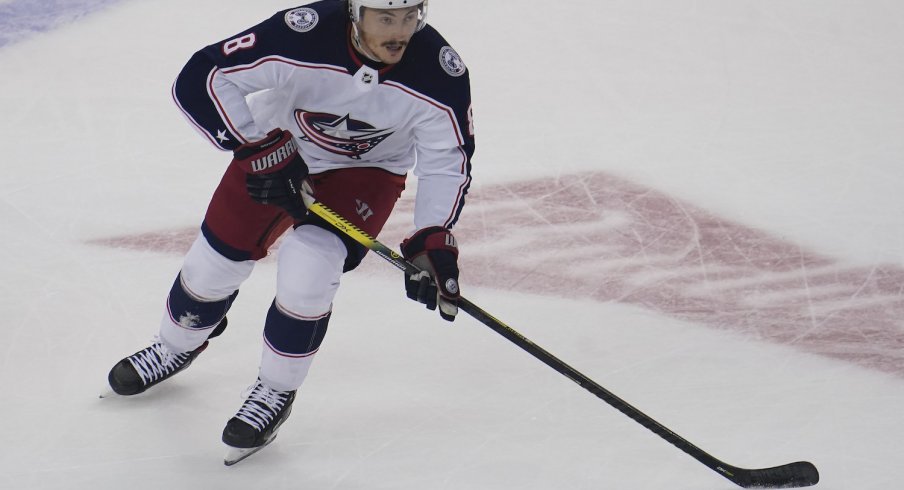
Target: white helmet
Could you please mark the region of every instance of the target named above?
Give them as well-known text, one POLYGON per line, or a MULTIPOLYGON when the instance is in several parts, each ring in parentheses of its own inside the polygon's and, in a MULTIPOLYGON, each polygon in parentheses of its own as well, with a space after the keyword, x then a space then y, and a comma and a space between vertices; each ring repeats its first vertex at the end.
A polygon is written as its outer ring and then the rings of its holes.
POLYGON ((354 25, 361 20, 362 9, 365 7, 376 9, 395 9, 412 7, 417 6, 419 7, 417 31, 421 29, 426 25, 426 17, 428 0, 348 0, 349 6, 349 15, 354 25))

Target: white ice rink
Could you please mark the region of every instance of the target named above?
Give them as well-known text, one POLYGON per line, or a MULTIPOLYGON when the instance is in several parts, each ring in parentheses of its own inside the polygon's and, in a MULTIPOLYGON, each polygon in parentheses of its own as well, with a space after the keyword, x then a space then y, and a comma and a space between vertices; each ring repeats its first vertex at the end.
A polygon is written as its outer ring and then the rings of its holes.
MULTIPOLYGON (((451 41, 470 68, 477 128, 474 185, 459 227, 464 295, 607 388, 720 459, 741 467, 766 467, 805 459, 817 464, 826 490, 899 490, 904 484, 904 84, 904 3, 888 0, 633 0, 546 2, 536 0, 432 0, 429 20, 451 41)), ((274 292, 274 261, 260 263, 229 314, 230 326, 189 370, 141 397, 98 400, 110 366, 152 339, 184 250, 229 159, 196 134, 171 102, 169 85, 192 52, 293 5, 272 0, 246 1, 124 1, 57 28, 0 46, 0 489, 455 489, 468 490, 731 489, 735 486, 464 314, 452 325, 404 298, 398 273, 375 256, 343 281, 327 337, 287 424, 271 447, 234 467, 224 467, 220 432, 257 373, 263 319, 274 292)), ((409 189, 381 240, 394 248, 407 230, 413 190, 409 189)), ((50 16, 67 2, 34 2, 50 16)))

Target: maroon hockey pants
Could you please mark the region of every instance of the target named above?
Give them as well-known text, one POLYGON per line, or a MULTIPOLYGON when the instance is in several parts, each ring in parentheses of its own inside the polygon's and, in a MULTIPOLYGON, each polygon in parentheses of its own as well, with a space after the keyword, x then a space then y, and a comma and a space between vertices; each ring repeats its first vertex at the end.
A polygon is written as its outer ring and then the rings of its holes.
MULTIPOLYGON (((279 207, 257 203, 248 196, 245 185, 245 172, 235 165, 230 165, 213 195, 202 225, 202 231, 213 248, 226 257, 234 261, 257 260, 266 256, 269 248, 291 225, 296 224, 290 216, 279 207)), ((406 175, 397 175, 381 169, 364 167, 337 169, 309 176, 315 198, 372 236, 377 236, 387 220, 395 204, 405 187, 406 175)))

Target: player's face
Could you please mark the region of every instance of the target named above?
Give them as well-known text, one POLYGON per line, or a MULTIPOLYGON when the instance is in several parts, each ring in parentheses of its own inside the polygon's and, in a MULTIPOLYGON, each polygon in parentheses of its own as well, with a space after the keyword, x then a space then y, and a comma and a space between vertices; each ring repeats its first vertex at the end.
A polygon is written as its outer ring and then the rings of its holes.
POLYGON ((364 8, 361 19, 358 25, 361 42, 368 51, 383 63, 392 64, 400 61, 411 38, 416 31, 419 20, 419 7, 400 9, 378 9, 364 8))

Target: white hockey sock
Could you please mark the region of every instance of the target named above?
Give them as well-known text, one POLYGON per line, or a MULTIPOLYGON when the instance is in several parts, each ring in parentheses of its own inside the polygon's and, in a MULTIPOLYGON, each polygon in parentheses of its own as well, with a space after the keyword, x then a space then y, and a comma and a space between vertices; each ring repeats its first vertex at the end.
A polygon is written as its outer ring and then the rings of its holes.
POLYGON ((310 353, 303 356, 286 356, 275 351, 265 344, 263 350, 259 376, 262 381, 277 391, 288 391, 297 390, 304 382, 314 358, 316 351, 310 353))

